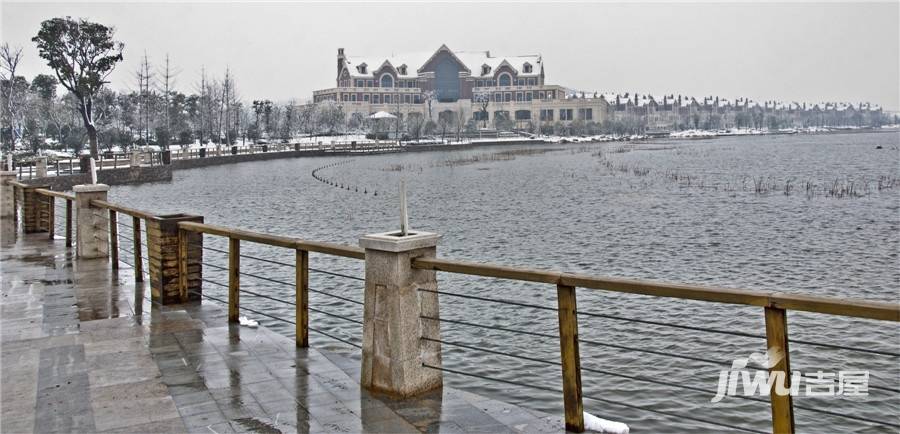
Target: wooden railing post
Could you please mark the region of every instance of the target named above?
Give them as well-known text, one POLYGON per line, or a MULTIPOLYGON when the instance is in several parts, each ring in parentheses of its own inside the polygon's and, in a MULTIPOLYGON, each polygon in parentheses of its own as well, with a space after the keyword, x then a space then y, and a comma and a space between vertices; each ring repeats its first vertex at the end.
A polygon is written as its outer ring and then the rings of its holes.
POLYGON ((141 219, 137 217, 132 217, 133 239, 133 243, 135 282, 143 282, 143 263, 141 247, 141 219))
POLYGON ((578 336, 576 299, 576 291, 574 286, 557 285, 559 329, 562 369, 564 407, 565 411, 565 422, 566 430, 574 432, 584 432, 582 389, 580 359, 578 336))
POLYGON ((66 199, 66 231, 65 235, 66 239, 66 247, 72 247, 73 233, 73 201, 70 199, 66 199))
MULTIPOLYGON (((773 366, 769 370, 770 376, 783 375, 785 389, 790 391, 791 381, 791 373, 790 369, 786 310, 772 307, 765 307, 765 321, 767 341, 770 356, 773 350, 778 353, 783 353, 783 357, 773 366)), ((776 382, 771 382, 770 397, 773 428, 773 433, 777 434, 794 433, 794 418, 791 394, 780 395, 776 394, 776 382)))
POLYGON ((119 267, 119 259, 118 236, 118 232, 117 215, 116 211, 110 210, 108 219, 109 221, 110 243, 110 253, 112 268, 117 270, 119 267))
POLYGON ((228 322, 239 322, 239 305, 240 283, 240 239, 229 237, 228 262, 228 322))
POLYGON ((308 325, 309 321, 308 306, 308 291, 309 287, 308 282, 309 274, 308 261, 309 253, 305 250, 296 250, 296 263, 295 267, 296 279, 296 328, 295 332, 296 336, 296 346, 301 347, 308 347, 309 343, 308 336, 308 325))

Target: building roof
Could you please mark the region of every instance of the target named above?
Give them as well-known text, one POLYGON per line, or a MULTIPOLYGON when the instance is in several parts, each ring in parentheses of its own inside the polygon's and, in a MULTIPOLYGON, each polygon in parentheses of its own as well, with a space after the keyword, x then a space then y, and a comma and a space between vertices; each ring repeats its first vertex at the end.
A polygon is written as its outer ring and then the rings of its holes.
POLYGON ((476 77, 492 77, 497 68, 506 63, 520 77, 534 77, 539 76, 542 68, 542 55, 491 56, 489 51, 452 51, 444 45, 434 52, 418 52, 398 54, 393 54, 389 56, 352 56, 345 54, 345 66, 351 77, 356 78, 372 78, 374 72, 385 66, 392 67, 399 77, 416 77, 418 69, 425 65, 434 55, 443 50, 449 51, 476 77), (526 62, 532 66, 532 73, 525 73, 523 69, 526 62), (361 73, 358 66, 366 64, 366 74, 361 73), (406 65, 406 73, 402 75, 398 70, 402 65, 406 65), (490 71, 486 74, 482 74, 484 65, 488 66, 490 71))

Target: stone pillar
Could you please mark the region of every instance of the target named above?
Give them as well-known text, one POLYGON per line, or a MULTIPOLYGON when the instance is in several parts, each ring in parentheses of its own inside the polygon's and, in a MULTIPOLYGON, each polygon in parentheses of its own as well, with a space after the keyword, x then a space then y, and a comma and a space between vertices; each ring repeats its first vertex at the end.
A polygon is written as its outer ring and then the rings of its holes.
POLYGON ((437 293, 419 291, 418 289, 437 290, 435 271, 412 269, 411 259, 417 257, 434 257, 440 235, 424 232, 410 233, 405 237, 395 232, 362 236, 359 242, 366 252, 363 338, 361 384, 367 389, 399 397, 407 397, 442 387, 442 372, 436 369, 423 367, 423 363, 438 368, 442 367, 440 343, 419 339, 423 337, 440 340, 440 329, 438 321, 420 319, 420 316, 440 317, 437 293))
POLYGON ((43 178, 48 176, 47 171, 48 157, 40 157, 36 159, 36 178, 43 178))
POLYGON ((16 172, 12 171, 0 171, 0 218, 6 219, 15 217, 15 189, 11 182, 16 180, 16 172))
POLYGON ((183 214, 158 216, 146 221, 151 300, 165 304, 174 304, 190 301, 200 300, 202 292, 202 234, 186 231, 186 248, 180 251, 178 222, 194 222, 203 223, 203 217, 183 214), (182 292, 181 277, 185 270, 186 292, 182 292), (182 254, 186 256, 186 266, 180 263, 182 254))
POLYGON ((138 167, 140 166, 142 161, 141 157, 141 153, 135 150, 136 151, 132 151, 131 155, 130 164, 131 167, 138 167))
POLYGON ((76 249, 77 258, 104 258, 109 256, 108 210, 91 206, 89 201, 96 200, 106 200, 109 186, 104 184, 86 184, 73 186, 75 195, 76 249))

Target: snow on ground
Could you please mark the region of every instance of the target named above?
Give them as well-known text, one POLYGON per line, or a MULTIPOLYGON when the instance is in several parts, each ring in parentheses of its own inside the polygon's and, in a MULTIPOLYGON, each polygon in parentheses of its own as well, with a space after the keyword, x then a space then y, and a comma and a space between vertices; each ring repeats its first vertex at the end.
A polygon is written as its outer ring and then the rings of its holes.
POLYGON ((585 430, 608 434, 629 434, 629 428, 626 424, 603 419, 586 412, 583 413, 585 430))

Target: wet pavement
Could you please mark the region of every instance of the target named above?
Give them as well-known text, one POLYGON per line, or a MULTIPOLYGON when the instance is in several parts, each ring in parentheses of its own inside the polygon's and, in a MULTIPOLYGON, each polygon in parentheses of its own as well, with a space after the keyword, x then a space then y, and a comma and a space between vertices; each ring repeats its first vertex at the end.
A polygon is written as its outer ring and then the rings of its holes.
POLYGON ((116 273, 106 260, 74 260, 74 249, 65 249, 63 240, 48 241, 46 234, 18 236, 4 220, 0 243, 0 362, 2 398, 0 429, 3 433, 108 432, 201 432, 205 433, 268 432, 561 432, 562 419, 447 387, 415 399, 395 400, 361 390, 359 383, 360 362, 357 355, 296 348, 293 340, 262 327, 228 325, 224 309, 206 302, 163 307, 148 302, 149 286, 134 283, 132 271, 125 265, 116 273))

